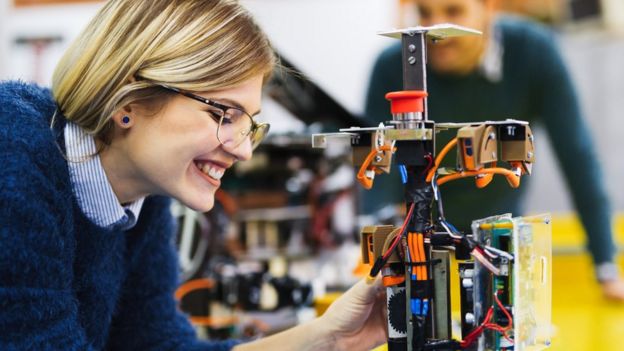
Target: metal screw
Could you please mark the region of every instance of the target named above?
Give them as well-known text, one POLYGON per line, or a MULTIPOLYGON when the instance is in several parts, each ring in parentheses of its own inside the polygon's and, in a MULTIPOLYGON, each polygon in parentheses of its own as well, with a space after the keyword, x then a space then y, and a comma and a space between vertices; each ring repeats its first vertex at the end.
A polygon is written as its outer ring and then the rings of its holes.
POLYGON ((474 314, 470 313, 466 313, 465 317, 465 321, 467 324, 474 325, 475 323, 475 318, 474 314))
POLYGON ((377 155, 375 158, 375 162, 379 163, 380 162, 383 160, 382 156, 377 155))
POLYGON ((533 153, 529 151, 527 154, 527 158, 532 158, 533 157, 533 153))
POLYGON ((413 56, 410 56, 408 59, 409 64, 411 65, 415 64, 416 60, 417 59, 413 56))
POLYGON ((416 48, 416 46, 414 44, 410 44, 408 47, 409 52, 413 52, 411 53, 415 52, 416 48))

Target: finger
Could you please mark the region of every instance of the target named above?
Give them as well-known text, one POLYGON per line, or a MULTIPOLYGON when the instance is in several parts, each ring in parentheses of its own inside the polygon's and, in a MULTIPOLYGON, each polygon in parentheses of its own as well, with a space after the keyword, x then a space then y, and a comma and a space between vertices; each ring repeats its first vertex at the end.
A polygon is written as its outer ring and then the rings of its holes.
POLYGON ((367 303, 371 303, 375 301, 380 292, 384 291, 381 278, 378 277, 370 281, 368 278, 360 280, 357 284, 353 286, 351 290, 353 291, 354 295, 361 299, 367 303))
POLYGON ((386 340, 389 338, 388 330, 387 326, 388 322, 388 310, 385 303, 385 299, 380 313, 381 313, 382 322, 383 320, 384 322, 384 328, 383 328, 386 340))

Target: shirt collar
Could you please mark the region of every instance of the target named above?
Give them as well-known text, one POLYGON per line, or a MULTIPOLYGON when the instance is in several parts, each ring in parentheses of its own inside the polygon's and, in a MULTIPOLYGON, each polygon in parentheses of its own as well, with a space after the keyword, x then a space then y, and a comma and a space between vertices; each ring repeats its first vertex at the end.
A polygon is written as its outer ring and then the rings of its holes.
POLYGON ((87 217, 100 227, 125 230, 132 228, 136 223, 145 198, 141 198, 124 206, 120 204, 105 173, 100 157, 96 152, 96 146, 94 138, 74 123, 68 122, 64 129, 64 135, 71 181, 80 208, 87 217))

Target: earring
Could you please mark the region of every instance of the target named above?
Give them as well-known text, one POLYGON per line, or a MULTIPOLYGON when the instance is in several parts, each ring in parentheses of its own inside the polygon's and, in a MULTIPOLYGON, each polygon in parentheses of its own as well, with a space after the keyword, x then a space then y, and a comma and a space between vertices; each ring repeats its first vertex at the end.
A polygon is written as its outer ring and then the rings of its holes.
POLYGON ((126 115, 127 116, 123 116, 122 119, 122 123, 124 124, 128 124, 130 121, 130 117, 126 115))

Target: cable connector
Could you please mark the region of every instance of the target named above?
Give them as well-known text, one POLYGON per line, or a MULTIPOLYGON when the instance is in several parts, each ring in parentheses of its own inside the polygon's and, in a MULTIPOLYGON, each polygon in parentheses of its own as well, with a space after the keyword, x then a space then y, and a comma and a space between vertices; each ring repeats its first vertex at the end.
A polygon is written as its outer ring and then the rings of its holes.
POLYGON ((371 278, 373 278, 377 276, 383 267, 384 263, 385 263, 382 256, 379 256, 375 261, 370 271, 369 276, 371 278))

